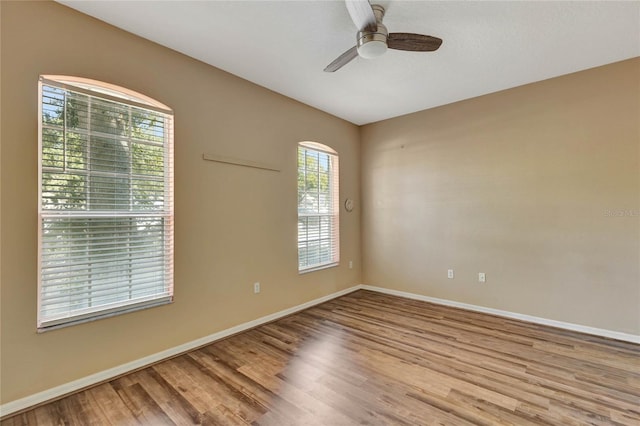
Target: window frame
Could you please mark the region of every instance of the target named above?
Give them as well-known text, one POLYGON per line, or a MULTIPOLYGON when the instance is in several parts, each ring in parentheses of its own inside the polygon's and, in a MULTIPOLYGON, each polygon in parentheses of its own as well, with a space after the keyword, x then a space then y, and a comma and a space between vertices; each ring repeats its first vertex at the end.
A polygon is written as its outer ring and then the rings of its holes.
MULTIPOLYGON (((42 332, 152 307, 172 303, 174 291, 174 179, 174 137, 173 133, 174 113, 169 107, 149 97, 131 90, 108 83, 80 77, 53 75, 41 75, 38 81, 38 239, 37 332, 42 332), (162 147, 162 208, 150 209, 151 213, 142 210, 137 211, 132 208, 134 196, 130 189, 128 197, 129 210, 113 209, 113 214, 88 207, 80 215, 78 209, 48 209, 44 207, 43 190, 44 173, 53 173, 45 164, 43 156, 44 136, 44 86, 65 91, 65 100, 69 92, 89 96, 89 102, 94 102, 94 99, 122 104, 123 109, 143 109, 160 115, 163 121, 161 145, 153 144, 162 147), (162 265, 159 282, 163 289, 163 294, 127 299, 130 301, 117 301, 96 307, 80 309, 68 309, 67 315, 45 316, 43 309, 46 304, 43 300, 45 280, 43 276, 43 264, 45 253, 44 245, 45 221, 69 221, 76 216, 89 222, 100 218, 113 219, 129 219, 134 229, 135 220, 154 219, 160 222, 160 244, 158 249, 161 253, 162 265)), ((63 165, 61 175, 69 176, 66 163, 66 141, 64 143, 63 165)), ((81 134, 86 134, 87 141, 84 149, 90 145, 90 137, 95 136, 91 129, 81 130, 81 134)), ((67 122, 64 116, 61 130, 64 141, 67 137, 67 122)), ((97 176, 88 164, 81 174, 97 176)), ((63 263, 71 263, 74 259, 68 254, 63 263)), ((138 221, 138 233, 129 231, 129 235, 141 235, 138 221)), ((88 242, 85 246, 95 248, 95 242, 88 242)), ((125 285, 117 285, 118 291, 122 291, 125 285)), ((93 116, 87 111, 87 120, 91 120, 93 116)), ((125 138, 133 144, 130 133, 125 138)), ((94 158, 87 157, 82 161, 89 162, 94 158)), ((133 153, 129 152, 128 157, 131 163, 133 153)), ((119 172, 113 172, 114 179, 119 176, 119 172)), ((127 278, 131 282, 131 269, 127 278)))
MULTIPOLYGON (((340 212, 339 169, 339 156, 338 152, 326 145, 316 142, 305 141, 297 143, 296 159, 298 160, 301 149, 316 152, 319 154, 328 155, 329 163, 329 188, 331 199, 329 203, 331 207, 331 211, 327 213, 322 213, 318 211, 317 214, 305 213, 301 214, 300 209, 300 188, 298 184, 297 191, 298 227, 297 236, 298 250, 297 248, 298 266, 298 273, 302 274, 339 266, 340 262, 340 212), (330 236, 331 234, 330 247, 331 260, 301 266, 300 233, 300 217, 326 217, 330 218, 331 225, 330 236)), ((300 172, 299 164, 296 165, 296 175, 299 176, 300 172)), ((302 241, 309 242, 308 238, 302 241)), ((305 166, 305 173, 307 169, 305 166)))

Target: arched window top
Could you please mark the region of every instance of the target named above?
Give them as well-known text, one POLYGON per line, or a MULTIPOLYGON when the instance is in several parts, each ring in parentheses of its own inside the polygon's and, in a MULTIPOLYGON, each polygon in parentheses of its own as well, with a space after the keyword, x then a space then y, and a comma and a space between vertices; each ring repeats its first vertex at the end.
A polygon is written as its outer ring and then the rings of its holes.
POLYGON ((299 143, 299 145, 308 148, 319 151, 322 151, 331 154, 338 155, 338 152, 336 151, 332 148, 326 145, 316 142, 308 141, 304 141, 299 143))
POLYGON ((69 90, 76 91, 91 95, 99 94, 99 96, 109 98, 115 101, 125 101, 129 104, 135 104, 141 107, 171 114, 174 112, 168 106, 154 99, 142 94, 129 89, 112 84, 86 78, 73 76, 53 75, 41 75, 40 80, 45 83, 50 82, 60 87, 61 86, 69 90))

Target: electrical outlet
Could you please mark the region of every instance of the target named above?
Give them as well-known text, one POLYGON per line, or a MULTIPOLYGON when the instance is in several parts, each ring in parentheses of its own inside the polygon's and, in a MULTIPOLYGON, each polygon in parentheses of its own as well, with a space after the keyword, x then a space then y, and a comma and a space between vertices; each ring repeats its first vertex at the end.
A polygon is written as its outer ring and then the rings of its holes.
POLYGON ((348 264, 349 268, 349 269, 353 269, 353 262, 351 259, 348 264))
POLYGON ((482 283, 486 282, 486 278, 485 273, 481 272, 478 275, 478 282, 482 283))
POLYGON ((448 279, 453 279, 454 277, 454 270, 452 269, 448 269, 447 275, 448 279))
POLYGON ((260 282, 255 282, 254 285, 254 293, 256 294, 260 293, 261 289, 260 286, 260 282))

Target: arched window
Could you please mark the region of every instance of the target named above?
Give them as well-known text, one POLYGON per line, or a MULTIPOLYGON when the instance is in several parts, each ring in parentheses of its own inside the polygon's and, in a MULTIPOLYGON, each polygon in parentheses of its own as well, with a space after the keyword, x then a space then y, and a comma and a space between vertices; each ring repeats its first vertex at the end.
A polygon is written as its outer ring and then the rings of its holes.
POLYGON ((43 330, 123 312, 171 302, 173 295, 173 112, 164 105, 147 97, 123 88, 92 80, 62 76, 41 76, 39 83, 39 246, 38 330, 43 330))
POLYGON ((339 174, 338 156, 336 152, 328 146, 313 142, 301 142, 298 146, 298 266, 299 272, 305 272, 337 265, 339 261, 339 174))

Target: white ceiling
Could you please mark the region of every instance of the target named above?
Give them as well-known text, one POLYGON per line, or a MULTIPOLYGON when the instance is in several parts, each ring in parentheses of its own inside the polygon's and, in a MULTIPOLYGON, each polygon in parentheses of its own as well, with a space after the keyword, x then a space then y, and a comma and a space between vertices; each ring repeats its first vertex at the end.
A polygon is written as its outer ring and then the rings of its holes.
POLYGON ((336 73, 326 73, 322 70, 336 57, 354 45, 356 29, 342 1, 79 1, 59 0, 65 5, 297 100, 359 125, 389 118, 633 57, 640 56, 640 1, 613 2, 609 1, 518 1, 500 2, 478 1, 371 1, 387 7, 384 22, 390 32, 415 32, 441 37, 444 41, 439 51, 428 53, 389 50, 383 57, 369 60, 357 58, 336 73))

